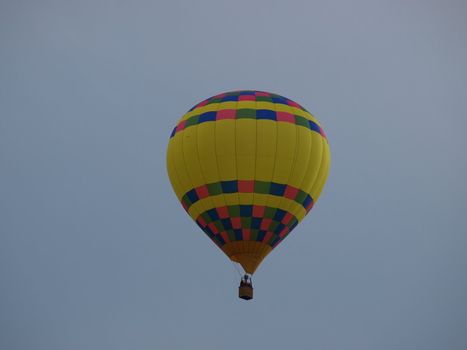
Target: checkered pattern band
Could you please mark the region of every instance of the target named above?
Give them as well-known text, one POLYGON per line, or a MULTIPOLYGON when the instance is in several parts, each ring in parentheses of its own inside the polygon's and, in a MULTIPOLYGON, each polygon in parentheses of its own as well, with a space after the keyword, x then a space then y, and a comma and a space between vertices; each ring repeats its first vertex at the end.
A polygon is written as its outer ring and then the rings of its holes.
POLYGON ((262 242, 269 245, 273 248, 291 232, 298 223, 297 218, 288 212, 280 209, 265 206, 253 205, 234 205, 210 209, 201 214, 196 220, 197 225, 221 248, 225 243, 236 241, 253 241, 262 242))
MULTIPOLYGON (((194 115, 186 119, 179 122, 170 135, 171 139, 178 133, 192 126, 204 123, 230 119, 235 120, 245 119, 268 120, 289 123, 306 128, 314 132, 318 133, 326 139, 326 136, 323 130, 317 123, 302 116, 294 114, 290 112, 267 109, 245 108, 220 109, 216 111, 210 111, 194 115)), ((264 92, 250 91, 239 91, 218 95, 204 101, 192 108, 190 112, 207 105, 216 103, 242 101, 251 101, 270 102, 274 104, 281 104, 297 108, 308 113, 305 109, 293 101, 281 96, 264 92)))
POLYGON ((313 198, 305 192, 289 185, 272 182, 267 182, 256 180, 233 180, 229 181, 223 181, 204 185, 191 189, 183 195, 181 201, 184 208, 188 211, 191 206, 200 200, 208 197, 228 193, 248 193, 267 194, 290 199, 301 205, 307 212, 313 207, 313 198))
POLYGON ((216 95, 205 100, 199 103, 190 109, 190 112, 198 108, 211 104, 225 102, 245 101, 268 102, 283 104, 293 107, 295 107, 307 112, 306 109, 294 101, 279 95, 267 92, 250 90, 242 90, 238 91, 228 92, 216 95))

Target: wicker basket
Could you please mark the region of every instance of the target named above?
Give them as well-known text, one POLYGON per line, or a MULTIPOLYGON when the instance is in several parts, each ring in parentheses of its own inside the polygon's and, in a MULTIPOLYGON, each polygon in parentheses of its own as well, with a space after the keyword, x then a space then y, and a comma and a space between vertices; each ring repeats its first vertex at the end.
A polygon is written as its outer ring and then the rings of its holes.
POLYGON ((253 298, 253 288, 251 284, 244 283, 242 282, 239 287, 239 298, 246 300, 249 300, 253 298))

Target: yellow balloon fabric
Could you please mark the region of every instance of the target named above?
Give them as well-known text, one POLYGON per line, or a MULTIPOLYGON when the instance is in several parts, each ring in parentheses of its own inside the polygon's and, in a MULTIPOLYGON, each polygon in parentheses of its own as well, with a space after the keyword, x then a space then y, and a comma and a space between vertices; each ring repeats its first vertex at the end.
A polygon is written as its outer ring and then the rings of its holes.
POLYGON ((181 118, 171 135, 167 152, 167 167, 170 180, 176 194, 187 212, 218 247, 232 260, 240 263, 247 273, 253 273, 267 254, 279 244, 305 216, 317 201, 325 184, 330 165, 330 152, 328 142, 323 130, 316 118, 297 103, 279 95, 266 92, 249 90, 223 93, 203 101, 195 106, 181 118))

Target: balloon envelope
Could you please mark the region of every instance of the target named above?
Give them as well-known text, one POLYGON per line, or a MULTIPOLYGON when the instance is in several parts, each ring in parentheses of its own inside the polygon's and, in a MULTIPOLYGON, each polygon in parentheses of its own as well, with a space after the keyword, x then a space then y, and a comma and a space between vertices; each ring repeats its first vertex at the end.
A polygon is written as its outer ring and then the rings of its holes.
POLYGON ((297 103, 280 95, 259 91, 237 91, 219 94, 197 104, 182 117, 171 134, 167 152, 167 164, 170 181, 178 198, 187 212, 212 241, 232 260, 241 264, 247 273, 253 274, 261 262, 295 227, 311 209, 321 194, 329 171, 330 161, 330 150, 324 131, 315 117, 297 103))

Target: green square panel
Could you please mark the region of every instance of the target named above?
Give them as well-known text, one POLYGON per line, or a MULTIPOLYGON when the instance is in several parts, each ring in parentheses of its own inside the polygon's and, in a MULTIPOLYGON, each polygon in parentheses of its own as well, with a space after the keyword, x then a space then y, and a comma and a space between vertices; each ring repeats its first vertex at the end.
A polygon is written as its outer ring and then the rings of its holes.
POLYGON ((292 218, 288 224, 287 225, 289 228, 298 222, 299 221, 295 218, 292 218))
POLYGON ((208 191, 210 195, 217 195, 222 193, 222 188, 220 183, 210 183, 212 184, 207 184, 208 191))
POLYGON ((222 101, 222 98, 214 98, 210 100, 209 100, 207 104, 209 104, 218 103, 222 101))
POLYGON ((230 240, 231 241, 236 241, 236 237, 234 231, 230 229, 228 230, 227 231, 228 236, 230 240))
POLYGON ((256 96, 256 101, 267 102, 273 102, 272 98, 271 97, 263 96, 256 96))
POLYGON ((232 217, 240 217, 240 207, 238 205, 228 206, 229 215, 232 217))
POLYGON ((269 242, 268 244, 272 247, 279 241, 280 241, 280 239, 276 234, 269 242))
POLYGON ((206 223, 207 224, 211 222, 212 221, 210 216, 206 213, 208 212, 204 212, 201 216, 204 220, 206 223))
POLYGON ((308 119, 305 118, 301 116, 295 115, 296 123, 298 125, 304 126, 308 128, 309 128, 309 124, 308 119))
POLYGON ((270 186, 270 182, 267 182, 255 180, 254 188, 254 192, 257 193, 265 194, 269 194, 270 186))
POLYGON ((186 195, 185 194, 182 198, 182 202, 188 207, 189 207, 193 204, 192 203, 188 196, 186 195))
POLYGON ((195 116, 188 118, 186 121, 185 127, 186 127, 198 124, 199 116, 195 116))
POLYGON ((274 216, 277 210, 275 208, 267 207, 265 210, 264 217, 272 219, 274 216))
POLYGON ((267 244, 271 245, 274 240, 276 239, 277 235, 273 234, 271 238, 266 242, 267 244))
POLYGON ((258 236, 258 230, 254 229, 252 230, 251 231, 250 240, 252 241, 256 241, 258 236))
POLYGON ((307 196, 306 192, 305 192, 301 190, 299 190, 295 198, 295 201, 300 204, 302 204, 305 200, 307 196))
POLYGON ((215 226, 215 227, 220 231, 218 232, 225 231, 225 229, 221 221, 217 220, 213 222, 215 226))
POLYGON ((242 216, 241 221, 242 228, 247 228, 245 229, 251 228, 251 219, 252 221, 251 217, 243 217, 242 216))
POLYGON ((236 113, 236 118, 238 119, 245 118, 256 119, 256 110, 254 109, 238 109, 236 113))
POLYGON ((277 228, 279 224, 280 223, 276 221, 272 221, 270 225, 268 230, 274 232, 277 228))

